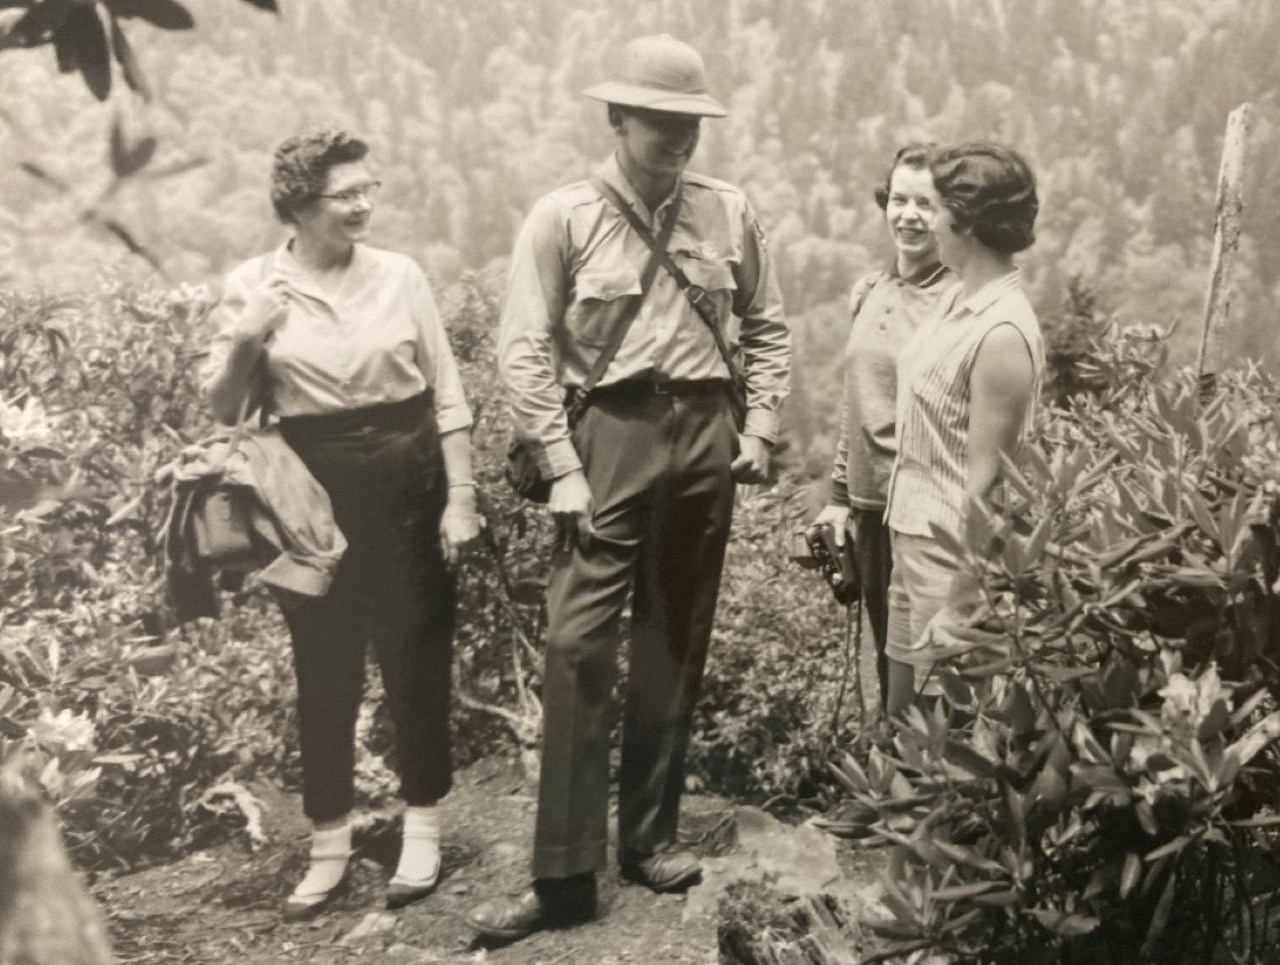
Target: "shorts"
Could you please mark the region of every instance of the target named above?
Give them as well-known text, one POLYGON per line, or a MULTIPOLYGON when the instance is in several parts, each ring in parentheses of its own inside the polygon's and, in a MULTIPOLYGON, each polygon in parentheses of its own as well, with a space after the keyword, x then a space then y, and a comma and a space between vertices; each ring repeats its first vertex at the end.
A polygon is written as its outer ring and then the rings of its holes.
POLYGON ((936 678, 931 676, 932 664, 912 663, 911 656, 929 645, 924 633, 929 623, 947 604, 956 570, 955 560, 935 538, 905 534, 895 530, 891 533, 893 566, 889 590, 889 613, 886 652, 891 659, 914 666, 916 692, 930 696, 943 692, 936 678))

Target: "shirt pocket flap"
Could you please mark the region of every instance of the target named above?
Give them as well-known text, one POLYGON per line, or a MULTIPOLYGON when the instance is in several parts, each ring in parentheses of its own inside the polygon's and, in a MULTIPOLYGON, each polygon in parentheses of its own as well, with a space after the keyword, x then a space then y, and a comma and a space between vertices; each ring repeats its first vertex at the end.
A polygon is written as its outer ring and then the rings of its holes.
POLYGON ((630 267, 608 269, 599 269, 578 272, 575 279, 576 301, 590 300, 611 301, 630 294, 639 294, 641 290, 639 274, 630 267))
POLYGON ((707 291, 736 290, 737 286, 731 268, 727 263, 702 259, 686 258, 681 267, 692 283, 707 291))

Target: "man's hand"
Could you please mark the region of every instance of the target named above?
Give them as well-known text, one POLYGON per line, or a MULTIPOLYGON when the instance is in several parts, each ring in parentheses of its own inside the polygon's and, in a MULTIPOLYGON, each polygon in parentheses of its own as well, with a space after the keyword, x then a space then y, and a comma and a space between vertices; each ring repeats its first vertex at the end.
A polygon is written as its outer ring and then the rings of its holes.
POLYGON ((837 546, 843 548, 848 534, 847 528, 850 517, 850 507, 836 504, 828 504, 818 515, 811 526, 818 527, 828 523, 833 527, 834 537, 837 546))
POLYGON ((745 484, 764 484, 768 479, 771 456, 770 445, 758 436, 739 435, 740 454, 733 461, 730 468, 735 482, 745 484))
POLYGON ((590 538, 596 534, 592 524, 594 505, 592 494, 582 469, 578 469, 559 477, 552 482, 548 503, 548 508, 556 525, 558 547, 571 548, 575 543, 584 550, 589 548, 590 538))
POLYGON ((448 501, 442 516, 440 526, 441 549, 445 559, 450 564, 456 562, 459 550, 477 539, 484 524, 484 519, 477 512, 474 486, 455 486, 450 488, 448 501))

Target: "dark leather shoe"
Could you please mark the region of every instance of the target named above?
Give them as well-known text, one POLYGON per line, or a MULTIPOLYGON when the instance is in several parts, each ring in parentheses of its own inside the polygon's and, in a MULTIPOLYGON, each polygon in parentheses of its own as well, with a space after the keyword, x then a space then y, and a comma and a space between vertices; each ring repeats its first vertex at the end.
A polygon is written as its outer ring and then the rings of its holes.
POLYGON ((595 917, 597 901, 595 876, 588 874, 566 879, 547 879, 538 881, 518 895, 491 899, 474 908, 465 918, 480 937, 503 942, 515 941, 543 928, 581 923, 595 917))
POLYGON ((698 860, 689 852, 673 848, 660 850, 650 855, 625 855, 621 861, 621 873, 624 878, 644 885, 656 892, 669 892, 682 890, 692 885, 701 878, 702 869, 698 860))

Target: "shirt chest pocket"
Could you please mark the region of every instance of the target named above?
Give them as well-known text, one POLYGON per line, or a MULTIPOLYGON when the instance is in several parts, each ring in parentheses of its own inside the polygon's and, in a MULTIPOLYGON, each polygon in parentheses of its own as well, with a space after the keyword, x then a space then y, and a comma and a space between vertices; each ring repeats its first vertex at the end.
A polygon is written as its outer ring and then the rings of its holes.
POLYGON ((566 321, 574 341, 582 345, 598 347, 604 344, 611 328, 625 304, 624 299, 630 296, 639 296, 641 289, 639 274, 630 267, 581 271, 576 275, 574 298, 566 321))
POLYGON ((737 286, 730 262, 724 259, 709 258, 702 255, 678 250, 674 255, 675 262, 685 274, 692 285, 706 292, 715 310, 715 315, 727 337, 733 342, 736 338, 733 322, 732 305, 737 286))

